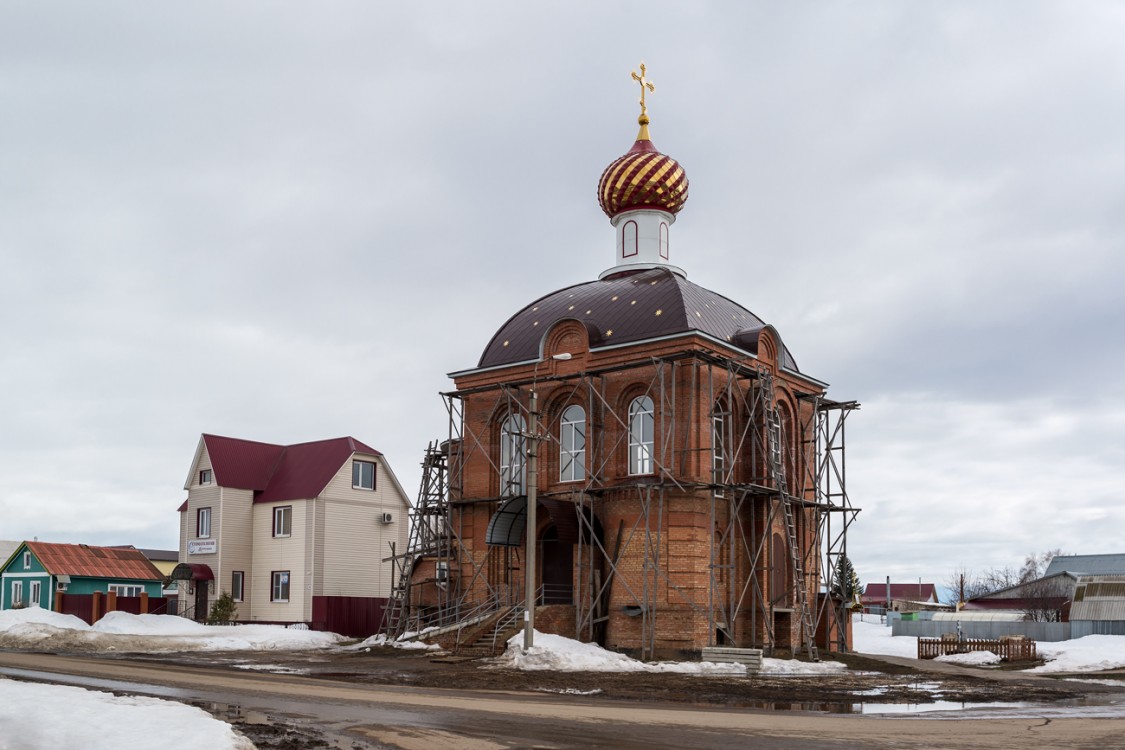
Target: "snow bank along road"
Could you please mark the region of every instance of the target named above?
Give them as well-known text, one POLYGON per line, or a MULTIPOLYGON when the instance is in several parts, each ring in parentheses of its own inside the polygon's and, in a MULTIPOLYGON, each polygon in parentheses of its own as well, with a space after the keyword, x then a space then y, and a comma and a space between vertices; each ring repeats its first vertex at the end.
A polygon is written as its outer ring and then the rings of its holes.
MULTIPOLYGON (((866 748, 937 747, 947 748, 1118 747, 1125 734, 1125 718, 1046 718, 941 720, 777 714, 764 712, 588 700, 577 696, 562 701, 556 696, 358 686, 298 676, 233 673, 229 670, 73 656, 0 652, 0 674, 111 689, 177 699, 210 701, 278 715, 314 717, 329 731, 367 739, 380 745, 410 749, 445 747, 486 750, 516 747, 687 747, 866 748)), ((59 708, 59 720, 66 721, 65 707, 59 708)))

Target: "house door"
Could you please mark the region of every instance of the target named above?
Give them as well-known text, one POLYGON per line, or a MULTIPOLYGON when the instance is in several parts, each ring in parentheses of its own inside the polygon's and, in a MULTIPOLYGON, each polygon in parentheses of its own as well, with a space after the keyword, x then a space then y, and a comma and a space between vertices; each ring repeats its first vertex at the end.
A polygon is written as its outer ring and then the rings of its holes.
POLYGON ((545 530, 540 539, 542 597, 540 601, 544 604, 573 604, 573 543, 558 540, 557 527, 553 524, 545 530))
POLYGON ((206 581, 195 581, 195 596, 194 615, 193 619, 198 622, 205 622, 208 614, 208 591, 209 583, 206 581))

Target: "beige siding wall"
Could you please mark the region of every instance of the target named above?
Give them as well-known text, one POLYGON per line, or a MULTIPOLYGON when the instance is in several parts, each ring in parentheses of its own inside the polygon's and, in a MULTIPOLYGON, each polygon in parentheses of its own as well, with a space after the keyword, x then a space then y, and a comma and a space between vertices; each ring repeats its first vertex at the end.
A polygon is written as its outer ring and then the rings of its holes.
POLYGON ((353 489, 352 484, 352 460, 346 461, 322 494, 323 519, 315 556, 320 572, 316 578, 315 595, 336 596, 390 596, 392 564, 381 561, 391 553, 389 542, 395 541, 397 552, 405 552, 409 520, 406 499, 391 479, 382 458, 357 455, 352 458, 376 462, 376 490, 353 489), (383 513, 390 513, 393 521, 387 525, 382 522, 383 513))
POLYGON ((244 600, 238 604, 237 619, 241 621, 253 619, 253 607, 248 595, 252 570, 252 549, 253 491, 222 488, 222 534, 219 538, 219 568, 214 570, 216 577, 213 596, 231 591, 233 571, 242 571, 244 575, 244 600))
POLYGON ((309 500, 297 500, 276 503, 254 504, 253 509, 253 524, 252 583, 248 587, 254 620, 288 622, 307 621, 311 619, 311 600, 306 594, 311 583, 306 571, 306 535, 311 533, 308 512, 309 500), (292 506, 292 524, 290 537, 276 537, 272 536, 274 508, 292 506), (272 574, 276 571, 288 571, 290 575, 289 602, 271 602, 272 574))

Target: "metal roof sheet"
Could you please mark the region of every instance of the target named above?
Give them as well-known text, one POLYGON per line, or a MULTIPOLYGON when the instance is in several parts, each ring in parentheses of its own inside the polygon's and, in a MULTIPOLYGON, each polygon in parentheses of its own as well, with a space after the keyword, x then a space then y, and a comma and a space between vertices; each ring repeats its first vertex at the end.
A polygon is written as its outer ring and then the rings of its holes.
POLYGON ((1067 572, 1078 575, 1083 574, 1097 575, 1110 574, 1125 574, 1125 554, 1097 554, 1093 555, 1077 555, 1057 556, 1051 561, 1043 575, 1044 578, 1062 572, 1067 572))
POLYGON ((72 576, 134 580, 163 580, 163 575, 138 549, 99 547, 79 544, 62 544, 39 542, 26 542, 27 547, 51 575, 63 574, 72 576))
POLYGON ((379 457, 382 453, 351 437, 344 437, 287 446, 275 445, 205 434, 203 438, 211 461, 216 483, 221 486, 255 491, 254 502, 260 503, 312 498, 318 496, 354 452, 379 457))

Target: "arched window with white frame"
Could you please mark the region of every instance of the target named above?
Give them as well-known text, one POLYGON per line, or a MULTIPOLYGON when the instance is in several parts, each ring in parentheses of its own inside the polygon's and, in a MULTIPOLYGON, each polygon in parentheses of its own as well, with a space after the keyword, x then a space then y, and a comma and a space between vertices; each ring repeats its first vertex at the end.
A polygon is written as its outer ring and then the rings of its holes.
POLYGON ((669 232, 667 223, 661 222, 659 226, 659 253, 661 258, 668 261, 669 255, 669 232))
POLYGON ((652 398, 641 395, 630 403, 628 414, 629 418, 629 475, 651 474, 654 470, 654 411, 652 398))
POLYGON ((526 452, 525 421, 520 414, 512 414, 501 424, 500 437, 500 497, 510 497, 524 494, 526 485, 526 452))
POLYGON ((564 410, 560 419, 559 448, 560 482, 579 481, 585 479, 586 437, 586 417, 584 409, 578 405, 571 405, 564 410))

